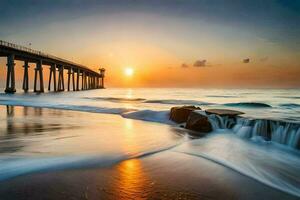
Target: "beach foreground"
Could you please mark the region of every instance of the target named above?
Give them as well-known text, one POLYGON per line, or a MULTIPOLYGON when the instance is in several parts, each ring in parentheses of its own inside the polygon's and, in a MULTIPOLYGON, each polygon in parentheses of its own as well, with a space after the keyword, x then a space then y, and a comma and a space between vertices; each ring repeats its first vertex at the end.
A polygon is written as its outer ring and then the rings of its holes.
POLYGON ((280 199, 297 199, 300 190, 297 186, 299 182, 299 155, 297 150, 292 150, 269 143, 261 143, 243 139, 227 130, 216 131, 201 138, 195 138, 190 136, 188 131, 177 126, 123 118, 118 115, 105 114, 27 107, 1 106, 1 112, 0 199, 132 199, 280 199))
POLYGON ((140 158, 127 160, 110 167, 56 171, 33 174, 19 177, 0 183, 0 199, 259 199, 297 199, 297 198, 271 188, 222 166, 209 161, 178 153, 172 152, 166 152, 140 158))

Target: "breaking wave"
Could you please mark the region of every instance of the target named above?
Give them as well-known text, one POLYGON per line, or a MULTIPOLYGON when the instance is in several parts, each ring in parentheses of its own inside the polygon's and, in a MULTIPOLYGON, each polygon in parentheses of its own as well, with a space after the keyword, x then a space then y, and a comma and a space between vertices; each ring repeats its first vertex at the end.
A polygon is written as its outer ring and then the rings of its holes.
POLYGON ((168 124, 174 125, 175 123, 170 120, 169 119, 169 111, 162 111, 144 110, 139 110, 141 111, 137 111, 122 113, 121 115, 122 117, 127 118, 141 120, 155 122, 163 123, 168 124))
POLYGON ((299 152, 286 150, 286 149, 278 147, 274 148, 273 144, 263 146, 253 142, 242 141, 230 134, 220 134, 216 133, 204 138, 198 139, 185 143, 174 149, 175 152, 181 153, 192 156, 206 159, 235 171, 266 185, 284 192, 300 197, 300 188, 298 188, 300 175, 298 172, 298 167, 300 164, 299 159, 299 152))
POLYGON ((205 102, 201 101, 193 100, 182 100, 170 99, 167 99, 163 100, 147 100, 143 102, 146 103, 154 103, 161 104, 182 105, 186 104, 199 105, 214 105, 214 103, 205 102))
POLYGON ((279 106, 285 107, 288 108, 296 108, 300 107, 300 104, 292 103, 288 103, 286 104, 280 104, 279 106))
POLYGON ((206 97, 210 97, 219 98, 238 98, 239 96, 225 95, 206 95, 206 97))
POLYGON ((122 161, 137 158, 141 158, 172 149, 180 145, 183 141, 176 144, 148 151, 132 154, 112 154, 104 156, 82 155, 70 156, 48 157, 0 157, 0 181, 6 180, 14 177, 30 173, 38 172, 43 171, 60 170, 67 169, 79 169, 85 167, 104 167, 113 165, 122 161))
POLYGON ((146 100, 147 99, 139 98, 125 98, 109 97, 89 97, 86 99, 99 100, 107 101, 116 102, 142 102, 146 100))
POLYGON ((254 102, 241 102, 237 103, 230 103, 222 104, 226 106, 236 107, 240 107, 255 108, 271 108, 272 106, 268 104, 264 103, 254 102))

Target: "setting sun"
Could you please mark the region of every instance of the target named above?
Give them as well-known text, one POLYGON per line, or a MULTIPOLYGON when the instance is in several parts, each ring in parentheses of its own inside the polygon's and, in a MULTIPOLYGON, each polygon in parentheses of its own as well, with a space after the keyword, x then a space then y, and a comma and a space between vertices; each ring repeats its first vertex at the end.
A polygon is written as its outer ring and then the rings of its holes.
POLYGON ((128 67, 127 69, 126 67, 124 72, 126 76, 131 76, 135 73, 134 72, 133 68, 128 67))

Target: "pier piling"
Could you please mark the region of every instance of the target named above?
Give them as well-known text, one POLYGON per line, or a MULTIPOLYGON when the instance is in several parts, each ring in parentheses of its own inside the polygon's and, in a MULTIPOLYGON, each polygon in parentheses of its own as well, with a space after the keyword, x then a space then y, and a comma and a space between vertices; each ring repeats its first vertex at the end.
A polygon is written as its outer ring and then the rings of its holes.
POLYGON ((29 89, 29 79, 28 70, 29 66, 28 61, 24 61, 24 67, 23 65, 24 70, 24 74, 23 79, 22 90, 23 88, 24 92, 27 92, 29 89))
POLYGON ((34 84, 34 92, 36 92, 43 93, 44 91, 43 75, 42 60, 39 60, 36 65, 35 71, 34 84), (37 82, 39 78, 39 89, 37 89, 37 82))
POLYGON ((11 54, 7 56, 7 72, 6 87, 5 92, 8 93, 14 93, 16 92, 15 85, 15 62, 14 64, 15 55, 13 54, 11 54))

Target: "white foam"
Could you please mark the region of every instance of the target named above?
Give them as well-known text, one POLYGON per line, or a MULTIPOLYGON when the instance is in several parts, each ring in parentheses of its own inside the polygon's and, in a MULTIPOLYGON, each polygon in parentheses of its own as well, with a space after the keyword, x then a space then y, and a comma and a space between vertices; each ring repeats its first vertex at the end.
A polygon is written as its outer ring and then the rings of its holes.
POLYGON ((139 110, 141 111, 137 111, 122 113, 121 115, 122 117, 127 118, 141 120, 155 122, 163 123, 168 124, 176 124, 170 120, 169 117, 169 111, 162 111, 144 110, 139 110))

